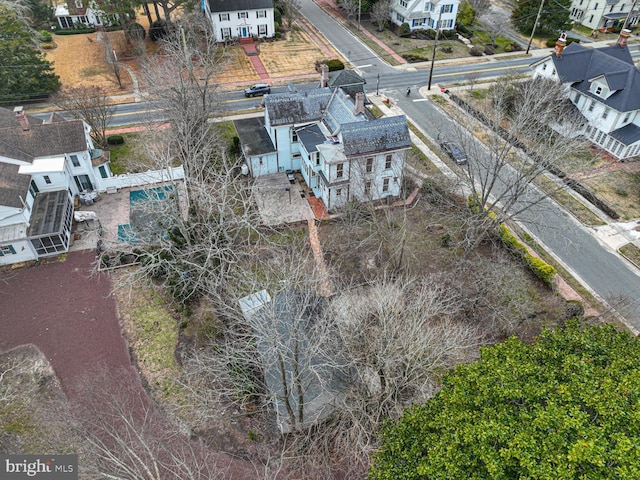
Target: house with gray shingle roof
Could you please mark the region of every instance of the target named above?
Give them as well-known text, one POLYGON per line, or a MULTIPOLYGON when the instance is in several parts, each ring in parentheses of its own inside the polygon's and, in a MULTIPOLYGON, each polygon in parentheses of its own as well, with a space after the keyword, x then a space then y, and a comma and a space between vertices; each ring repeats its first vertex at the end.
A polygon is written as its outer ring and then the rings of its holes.
POLYGON ((616 44, 602 48, 594 49, 583 46, 577 43, 566 44, 563 36, 558 40, 554 53, 532 64, 533 75, 553 79, 565 85, 568 97, 584 118, 584 129, 581 133, 591 141, 621 160, 640 155, 640 72, 634 63, 626 43, 630 32, 623 29, 616 44))
POLYGON ((232 1, 226 0, 203 0, 203 9, 213 28, 217 41, 222 42, 230 40, 255 37, 268 38, 275 36, 274 13, 274 7, 273 0, 236 0, 232 1))
POLYGON ((362 202, 393 199, 400 195, 406 151, 411 147, 409 132, 405 115, 375 119, 364 106, 365 98, 363 92, 357 92, 354 99, 339 88, 324 87, 305 91, 271 94, 264 96, 264 129, 267 133, 257 142, 255 133, 248 134, 251 126, 244 124, 255 120, 239 120, 235 122, 246 163, 252 175, 256 176, 288 171, 300 171, 306 183, 316 197, 322 200, 327 210, 338 208, 353 200, 362 202))
POLYGON ((86 192, 103 190, 102 181, 112 176, 109 166, 109 158, 100 150, 94 148, 90 135, 90 127, 82 120, 62 121, 58 118, 52 118, 53 122, 45 122, 25 114, 21 107, 16 107, 13 112, 0 108, 0 265, 4 265, 33 260, 66 252, 70 245, 74 203, 74 197, 86 192))

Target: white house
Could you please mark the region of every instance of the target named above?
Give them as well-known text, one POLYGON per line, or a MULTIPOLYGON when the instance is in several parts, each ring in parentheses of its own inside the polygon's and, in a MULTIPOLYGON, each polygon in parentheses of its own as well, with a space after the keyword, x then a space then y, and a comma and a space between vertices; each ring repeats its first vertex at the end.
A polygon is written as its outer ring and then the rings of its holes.
POLYGON ((256 176, 291 170, 301 172, 305 181, 317 198, 321 199, 327 209, 334 209, 342 206, 351 200, 365 202, 399 197, 406 152, 411 146, 406 116, 398 116, 375 119, 364 106, 365 97, 363 92, 355 93, 355 100, 339 88, 324 87, 305 91, 266 95, 264 99, 265 109, 264 119, 239 120, 235 122, 246 162, 252 175, 256 176))
POLYGON ((78 25, 95 26, 110 26, 118 22, 118 14, 108 13, 100 9, 94 1, 90 1, 86 7, 84 2, 80 0, 76 0, 75 3, 58 5, 55 10, 55 16, 61 29, 70 29, 74 28, 78 25))
POLYGON ((623 159, 640 155, 640 72, 635 66, 627 45, 629 31, 623 29, 615 45, 597 49, 588 48, 577 43, 572 43, 566 46, 564 34, 556 44, 556 48, 553 54, 532 64, 533 75, 554 79, 565 86, 568 97, 585 119, 584 136, 619 159, 623 159))
POLYGON ((70 241, 75 196, 87 192, 104 190, 103 182, 111 176, 108 157, 100 150, 94 148, 90 135, 90 127, 83 120, 55 121, 47 122, 25 115, 21 107, 16 107, 13 112, 0 107, 0 266, 55 255, 68 251, 70 241))
POLYGON ((266 38, 275 36, 273 0, 236 0, 232 2, 225 0, 203 0, 203 6, 205 13, 210 20, 218 42, 234 39, 250 38, 255 37, 266 38))
POLYGON ((431 29, 450 30, 455 28, 455 23, 460 0, 392 0, 391 5, 390 14, 391 22, 397 25, 401 25, 405 23, 409 24, 411 30, 422 29, 431 29))
POLYGON ((634 9, 634 0, 573 0, 571 6, 570 18, 575 21, 593 30, 608 30, 623 25, 625 20, 628 18, 627 27, 631 28, 637 26, 640 19, 640 2, 634 9))

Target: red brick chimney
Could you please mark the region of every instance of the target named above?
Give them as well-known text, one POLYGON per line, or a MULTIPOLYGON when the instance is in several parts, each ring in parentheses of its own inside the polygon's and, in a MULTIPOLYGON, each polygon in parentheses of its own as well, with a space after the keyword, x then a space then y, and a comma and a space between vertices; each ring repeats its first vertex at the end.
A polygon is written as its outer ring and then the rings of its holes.
POLYGON ((559 38, 556 42, 554 50, 554 54, 559 58, 561 58, 562 54, 563 51, 566 46, 566 41, 567 37, 566 33, 563 32, 559 38))
POLYGON ((357 92, 355 95, 355 102, 354 115, 357 115, 365 112, 365 96, 363 92, 357 92))
POLYGON ((24 111, 22 106, 16 106, 13 111, 16 115, 16 117, 21 126, 23 131, 27 131, 31 128, 30 127, 29 121, 24 111))
POLYGON ((321 76, 320 87, 322 88, 327 87, 329 78, 329 69, 327 65, 322 63, 321 68, 321 76))
POLYGON ((628 39, 631 35, 631 31, 627 29, 622 29, 617 40, 616 44, 621 48, 626 48, 628 39))

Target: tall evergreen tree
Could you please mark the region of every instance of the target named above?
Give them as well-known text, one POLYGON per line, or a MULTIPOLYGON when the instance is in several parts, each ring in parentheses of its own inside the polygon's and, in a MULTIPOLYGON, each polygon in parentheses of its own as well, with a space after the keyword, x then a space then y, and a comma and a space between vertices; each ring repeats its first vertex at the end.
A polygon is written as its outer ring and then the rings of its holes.
POLYGON ((520 32, 529 35, 532 31, 542 1, 545 1, 538 23, 536 33, 554 35, 563 31, 571 28, 570 12, 572 0, 517 0, 517 5, 512 14, 513 23, 520 32))
POLYGON ((44 58, 44 54, 40 52, 34 47, 32 34, 27 25, 20 20, 15 11, 7 7, 4 3, 0 3, 0 103, 10 103, 49 95, 57 91, 60 86, 59 78, 53 71, 52 64, 44 58))

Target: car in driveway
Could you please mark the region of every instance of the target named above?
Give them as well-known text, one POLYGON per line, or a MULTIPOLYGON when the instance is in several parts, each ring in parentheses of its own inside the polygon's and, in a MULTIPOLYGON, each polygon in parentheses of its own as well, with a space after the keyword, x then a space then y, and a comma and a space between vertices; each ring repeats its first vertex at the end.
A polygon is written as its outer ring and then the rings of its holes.
POLYGON ((458 165, 466 165, 468 160, 465 152, 456 142, 450 141, 444 141, 440 143, 440 148, 458 165))
POLYGON ((270 85, 261 83, 259 84, 255 84, 250 87, 245 89, 244 92, 245 97, 251 97, 264 95, 270 93, 270 85))

